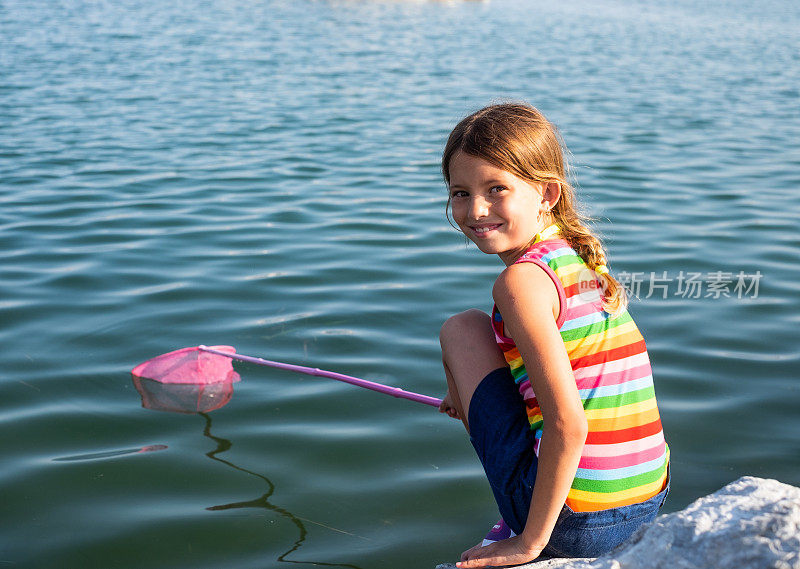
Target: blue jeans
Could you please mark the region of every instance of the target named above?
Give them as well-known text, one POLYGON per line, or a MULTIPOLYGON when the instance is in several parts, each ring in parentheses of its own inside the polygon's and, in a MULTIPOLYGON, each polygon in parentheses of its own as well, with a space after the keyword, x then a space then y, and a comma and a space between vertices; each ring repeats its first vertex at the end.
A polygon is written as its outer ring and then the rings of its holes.
MULTIPOLYGON (((521 534, 527 520, 537 471, 538 459, 533 451, 535 439, 528 420, 525 406, 508 368, 499 368, 486 376, 479 385, 472 398, 468 412, 470 439, 483 466, 501 515, 508 526, 517 534, 521 534)), ((653 520, 666 499, 669 489, 669 479, 666 486, 659 494, 643 502, 627 506, 591 512, 573 512, 567 505, 563 506, 548 544, 541 557, 597 557, 610 551, 623 542, 643 524, 653 520)))

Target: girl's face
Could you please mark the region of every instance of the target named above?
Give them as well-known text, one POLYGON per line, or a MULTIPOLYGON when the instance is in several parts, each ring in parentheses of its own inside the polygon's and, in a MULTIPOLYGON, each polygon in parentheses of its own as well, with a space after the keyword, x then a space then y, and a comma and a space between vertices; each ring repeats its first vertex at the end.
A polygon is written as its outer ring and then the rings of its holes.
POLYGON ((449 190, 453 218, 461 231, 485 253, 499 255, 507 266, 511 264, 524 253, 536 234, 544 228, 545 216, 541 213, 551 208, 558 196, 548 202, 548 187, 553 184, 531 183, 495 166, 483 159, 459 151, 452 158, 449 167, 450 181, 449 190))

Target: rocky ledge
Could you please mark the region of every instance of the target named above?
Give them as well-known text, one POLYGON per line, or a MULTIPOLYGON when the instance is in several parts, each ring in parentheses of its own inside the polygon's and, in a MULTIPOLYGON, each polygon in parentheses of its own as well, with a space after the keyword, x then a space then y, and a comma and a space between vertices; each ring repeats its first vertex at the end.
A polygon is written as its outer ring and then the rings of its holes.
MULTIPOLYGON (((554 559, 522 565, 517 569, 714 569, 800 569, 800 489, 774 480, 751 477, 742 477, 710 495, 699 499, 681 511, 660 516, 650 524, 643 527, 625 543, 607 555, 594 559, 554 559)), ((436 569, 456 569, 454 564, 441 564, 436 569)))

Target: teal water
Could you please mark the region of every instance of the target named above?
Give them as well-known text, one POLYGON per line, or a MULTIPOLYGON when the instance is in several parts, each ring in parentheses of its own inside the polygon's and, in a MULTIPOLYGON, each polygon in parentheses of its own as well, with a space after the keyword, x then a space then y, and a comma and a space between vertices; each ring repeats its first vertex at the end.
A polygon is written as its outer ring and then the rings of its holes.
POLYGON ((326 380, 236 364, 242 379, 227 406, 198 416, 144 409, 128 372, 135 364, 166 351, 201 343, 235 345, 239 352, 333 370, 440 397, 443 387, 436 336, 446 316, 473 306, 489 310, 491 282, 502 266, 466 244, 444 219, 445 191, 436 166, 446 135, 461 116, 489 102, 518 97, 538 105, 562 130, 587 209, 608 241, 612 269, 640 291, 631 309, 649 345, 665 429, 673 452, 671 511, 746 473, 800 485, 798 304, 800 300, 800 53, 797 42, 800 8, 790 1, 636 2, 479 2, 231 1, 0 2, 0 410, 1 565, 10 567, 153 568, 334 566, 363 568, 424 568, 455 558, 497 520, 490 493, 459 425, 427 407, 326 380))

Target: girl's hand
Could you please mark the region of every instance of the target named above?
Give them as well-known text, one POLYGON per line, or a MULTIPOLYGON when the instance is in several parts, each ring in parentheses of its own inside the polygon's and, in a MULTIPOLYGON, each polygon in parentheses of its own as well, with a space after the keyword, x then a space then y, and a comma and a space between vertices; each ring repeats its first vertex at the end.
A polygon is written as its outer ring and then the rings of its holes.
POLYGON ((445 413, 452 418, 457 419, 461 418, 457 410, 453 405, 451 396, 449 391, 448 391, 439 407, 439 411, 442 413, 445 413))
POLYGON ((524 544, 521 536, 516 536, 484 546, 478 545, 464 552, 461 557, 461 562, 455 564, 457 568, 462 569, 478 568, 489 566, 500 566, 519 565, 531 562, 539 556, 544 547, 539 547, 532 549, 527 548, 524 544))

